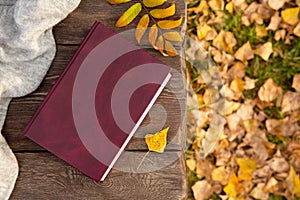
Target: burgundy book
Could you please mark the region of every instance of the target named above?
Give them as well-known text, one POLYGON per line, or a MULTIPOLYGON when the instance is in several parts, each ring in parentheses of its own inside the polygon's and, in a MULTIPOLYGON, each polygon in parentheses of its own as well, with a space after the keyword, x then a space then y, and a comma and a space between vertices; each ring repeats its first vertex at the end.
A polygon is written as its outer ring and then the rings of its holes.
POLYGON ((99 22, 95 22, 91 30, 49 93, 40 107, 24 130, 24 135, 92 178, 97 181, 103 181, 132 137, 171 77, 170 68, 143 50, 134 45, 99 22))

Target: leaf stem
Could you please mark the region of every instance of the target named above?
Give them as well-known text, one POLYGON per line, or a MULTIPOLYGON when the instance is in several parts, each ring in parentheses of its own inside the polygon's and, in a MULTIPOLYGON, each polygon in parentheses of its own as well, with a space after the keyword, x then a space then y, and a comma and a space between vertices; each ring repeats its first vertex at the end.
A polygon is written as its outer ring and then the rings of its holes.
POLYGON ((145 159, 146 157, 150 152, 149 150, 143 157, 137 168, 137 170, 138 170, 145 159))

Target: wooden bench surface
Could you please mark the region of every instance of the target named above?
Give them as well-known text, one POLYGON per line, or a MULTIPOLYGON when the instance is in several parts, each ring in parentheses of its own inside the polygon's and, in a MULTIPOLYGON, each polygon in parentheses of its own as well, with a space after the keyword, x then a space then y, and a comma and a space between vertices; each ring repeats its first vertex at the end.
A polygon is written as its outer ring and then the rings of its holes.
MULTIPOLYGON (((47 75, 38 89, 33 93, 25 97, 15 99, 11 102, 3 131, 4 136, 16 155, 19 162, 20 171, 16 186, 10 199, 101 199, 105 200, 116 199, 173 199, 186 199, 186 178, 184 157, 185 133, 185 123, 180 114, 186 111, 178 105, 185 102, 185 95, 183 87, 181 98, 176 97, 169 89, 165 89, 156 103, 163 105, 167 112, 167 120, 165 127, 170 126, 168 141, 174 141, 167 148, 165 153, 155 155, 160 162, 159 164, 163 164, 166 156, 174 156, 179 158, 174 162, 159 170, 147 173, 132 173, 120 171, 113 169, 105 181, 99 184, 84 175, 76 169, 56 157, 22 135, 22 130, 29 121, 77 49, 95 20, 100 21, 115 31, 119 32, 136 27, 137 20, 125 28, 115 28, 114 24, 118 18, 132 3, 112 6, 104 0, 83 0, 78 8, 59 24, 53 30, 57 44, 57 54, 47 75)), ((182 74, 185 67, 183 49, 178 45, 179 53, 183 56, 171 57, 164 57, 152 49, 147 49, 148 52, 182 74)), ((133 138, 125 151, 134 152, 142 157, 148 150, 143 138, 133 138)), ((185 0, 176 0, 177 10, 177 15, 185 16, 185 0)), ((117 164, 129 168, 135 166, 141 160, 127 161, 120 159, 117 164)), ((153 163, 150 158, 146 159, 142 166, 153 163)), ((182 80, 177 77, 171 79, 171 84, 182 80)), ((150 123, 150 118, 148 115, 142 125, 150 123)), ((185 32, 185 22, 178 31, 185 32)), ((162 126, 157 122, 151 121, 155 126, 162 126)))

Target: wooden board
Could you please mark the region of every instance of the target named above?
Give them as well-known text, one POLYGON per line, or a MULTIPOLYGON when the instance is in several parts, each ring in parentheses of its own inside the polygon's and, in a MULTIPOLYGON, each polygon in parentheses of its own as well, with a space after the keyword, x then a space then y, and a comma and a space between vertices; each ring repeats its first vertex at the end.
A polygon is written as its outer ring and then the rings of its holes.
MULTIPOLYGON (((163 106, 167 113, 167 120, 164 127, 170 126, 168 138, 169 145, 165 154, 156 154, 160 162, 151 161, 151 158, 146 158, 141 167, 149 167, 156 163, 158 165, 166 163, 166 156, 179 158, 172 163, 159 170, 149 173, 131 173, 115 170, 111 172, 106 180, 100 184, 96 183, 75 169, 20 134, 64 69, 95 20, 100 21, 117 32, 133 29, 137 25, 137 20, 124 29, 115 28, 114 24, 122 12, 132 4, 110 5, 104 0, 82 0, 80 6, 64 20, 55 27, 53 31, 57 42, 57 53, 47 75, 39 88, 31 94, 25 97, 13 99, 10 105, 6 121, 2 133, 17 156, 20 168, 20 174, 11 199, 101 199, 105 200, 122 199, 186 199, 186 188, 184 155, 183 151, 185 143, 185 119, 182 115, 185 111, 185 107, 180 107, 180 103, 185 105, 185 94, 183 86, 177 98, 170 89, 165 89, 155 104, 163 106)), ((176 47, 182 55, 174 58, 164 57, 154 50, 147 48, 148 52, 173 68, 179 75, 183 73, 185 67, 183 50, 180 45, 176 47)), ((148 149, 143 138, 133 138, 125 150, 135 152, 142 157, 148 149)), ((176 0, 177 9, 176 16, 185 16, 186 9, 184 0, 176 0)), ((138 161, 134 160, 130 162, 120 159, 117 164, 126 168, 136 168, 138 161)), ((176 75, 169 84, 181 87, 183 78, 176 75)), ((159 121, 154 122, 157 116, 155 112, 151 117, 153 126, 148 130, 151 132, 161 125, 159 121)), ((148 115, 141 126, 145 126, 150 123, 150 118, 148 115)), ((134 43, 133 35, 126 33, 125 37, 134 43)), ((185 23, 176 30, 185 33, 185 23)), ((7 0, 7 6, 12 5, 15 0, 7 0)), ((136 135, 142 136, 147 133, 138 131, 136 135)), ((143 44, 144 48, 148 46, 143 44)))

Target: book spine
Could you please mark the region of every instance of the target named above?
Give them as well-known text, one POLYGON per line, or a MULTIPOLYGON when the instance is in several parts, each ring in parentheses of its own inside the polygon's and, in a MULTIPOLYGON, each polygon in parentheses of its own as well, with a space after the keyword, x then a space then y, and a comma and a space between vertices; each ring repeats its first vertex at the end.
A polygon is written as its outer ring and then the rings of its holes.
POLYGON ((69 62, 67 66, 53 86, 43 101, 41 105, 32 118, 23 131, 23 135, 27 135, 28 130, 39 114, 43 108, 45 104, 46 104, 50 97, 65 75, 69 70, 72 66, 74 62, 78 55, 81 51, 89 39, 96 28, 99 24, 100 23, 96 21, 93 25, 91 29, 85 38, 76 52, 72 58, 69 62))

